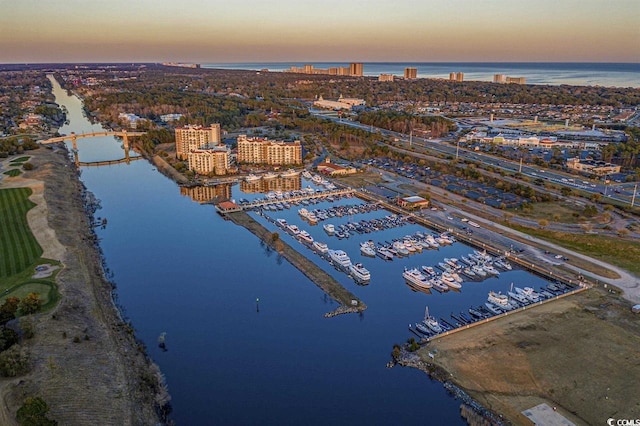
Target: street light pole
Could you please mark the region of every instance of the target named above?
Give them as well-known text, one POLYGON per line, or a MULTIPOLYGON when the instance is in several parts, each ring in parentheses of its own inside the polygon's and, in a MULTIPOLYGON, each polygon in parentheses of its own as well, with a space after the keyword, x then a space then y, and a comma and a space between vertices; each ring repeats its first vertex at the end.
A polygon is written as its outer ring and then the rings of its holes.
POLYGON ((638 184, 636 182, 636 186, 635 184, 634 189, 631 202, 631 208, 635 207, 634 206, 635 199, 637 191, 638 184))
POLYGON ((459 142, 460 142, 458 138, 456 146, 456 161, 458 160, 459 154, 459 142))

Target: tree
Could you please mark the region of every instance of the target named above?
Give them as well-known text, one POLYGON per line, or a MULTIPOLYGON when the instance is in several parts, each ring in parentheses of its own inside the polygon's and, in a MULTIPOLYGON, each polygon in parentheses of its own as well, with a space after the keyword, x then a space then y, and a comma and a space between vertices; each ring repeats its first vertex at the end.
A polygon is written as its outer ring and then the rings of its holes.
POLYGON ((9 321, 15 318, 15 313, 17 312, 20 302, 19 298, 13 297, 8 297, 5 301, 0 307, 0 325, 4 325, 9 321))
POLYGON ((541 219, 538 221, 539 227, 543 229, 549 225, 549 221, 546 219, 541 219))
POLYGON ((18 344, 15 344, 8 349, 0 353, 0 375, 4 377, 14 377, 28 372, 30 368, 30 359, 28 354, 25 349, 18 344))
POLYGON ((41 303, 39 299, 39 293, 29 293, 20 303, 20 309, 22 313, 26 315, 35 313, 40 309, 41 303))
POLYGON ((52 426, 57 425, 57 421, 46 418, 46 415, 49 410, 48 404, 40 397, 28 397, 20 408, 18 409, 16 417, 18 422, 21 426, 52 426))
POLYGON ((29 162, 25 162, 23 165, 23 169, 29 171, 34 169, 34 165, 33 164, 29 162))

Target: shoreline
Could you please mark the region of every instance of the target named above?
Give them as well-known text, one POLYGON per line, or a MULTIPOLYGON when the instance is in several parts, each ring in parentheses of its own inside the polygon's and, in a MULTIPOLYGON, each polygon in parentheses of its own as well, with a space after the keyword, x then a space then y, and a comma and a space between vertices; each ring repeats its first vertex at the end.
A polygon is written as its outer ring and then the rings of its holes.
POLYGON ((0 416, 4 420, 13 419, 17 409, 27 396, 41 396, 50 407, 49 416, 62 424, 89 424, 93 423, 130 425, 155 424, 166 421, 169 397, 159 368, 147 357, 144 345, 136 338, 133 326, 125 321, 114 300, 115 286, 105 277, 104 260, 93 229, 91 201, 93 197, 84 187, 66 149, 42 147, 27 153, 35 167, 33 171, 25 171, 21 178, 44 183, 42 213, 44 225, 32 231, 34 235, 46 232, 65 249, 61 260, 64 266, 55 280, 62 298, 52 310, 33 316, 35 336, 22 344, 30 353, 33 367, 30 372, 19 377, 0 380, 0 395, 4 402, 0 416))

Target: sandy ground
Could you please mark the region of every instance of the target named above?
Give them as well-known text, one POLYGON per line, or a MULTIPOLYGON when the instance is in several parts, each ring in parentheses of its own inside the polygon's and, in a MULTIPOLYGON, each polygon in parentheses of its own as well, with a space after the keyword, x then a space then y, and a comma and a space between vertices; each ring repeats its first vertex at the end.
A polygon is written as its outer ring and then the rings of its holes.
POLYGON ((593 289, 573 296, 549 303, 467 330, 435 340, 421 350, 420 354, 425 361, 429 361, 428 352, 435 353, 435 363, 447 371, 452 381, 467 391, 484 406, 503 415, 514 424, 531 425, 530 421, 522 415, 522 411, 545 402, 576 424, 605 424, 609 417, 640 419, 640 353, 640 316, 631 312, 629 302, 600 290, 593 289))
POLYGON ((15 412, 27 396, 40 396, 51 406, 50 417, 65 425, 148 425, 157 423, 154 402, 157 379, 133 334, 133 329, 123 322, 111 298, 111 285, 103 279, 100 258, 82 205, 80 184, 65 152, 42 148, 30 153, 35 169, 16 178, 3 178, 0 187, 27 185, 34 189, 33 201, 39 205, 29 212, 29 222, 36 237, 45 250, 44 256, 62 261, 65 268, 57 275, 57 282, 62 298, 55 310, 34 316, 35 338, 23 342, 32 359, 32 372, 15 379, 0 379, 0 424, 14 424, 15 412))

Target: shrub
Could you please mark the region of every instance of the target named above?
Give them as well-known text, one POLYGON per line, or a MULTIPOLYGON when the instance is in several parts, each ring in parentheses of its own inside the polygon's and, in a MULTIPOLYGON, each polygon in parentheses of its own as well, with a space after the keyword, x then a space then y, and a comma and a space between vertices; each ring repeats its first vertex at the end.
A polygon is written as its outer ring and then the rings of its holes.
POLYGON ((21 347, 18 343, 7 350, 0 353, 0 375, 4 377, 13 377, 27 373, 30 369, 30 358, 28 353, 25 348, 21 347))
POLYGON ((34 165, 31 163, 29 162, 27 162, 23 164, 23 169, 26 170, 32 170, 34 169, 34 165))
POLYGON ((46 415, 49 410, 47 403, 41 397, 28 397, 23 404, 17 411, 16 418, 20 425, 28 426, 53 426, 58 425, 56 421, 47 418, 46 415))

